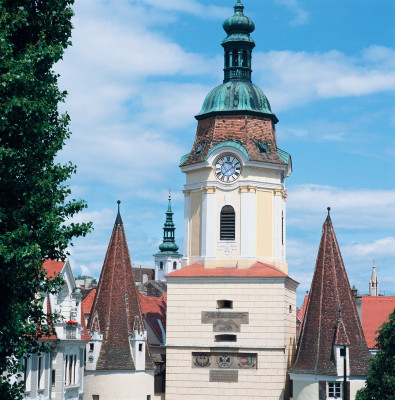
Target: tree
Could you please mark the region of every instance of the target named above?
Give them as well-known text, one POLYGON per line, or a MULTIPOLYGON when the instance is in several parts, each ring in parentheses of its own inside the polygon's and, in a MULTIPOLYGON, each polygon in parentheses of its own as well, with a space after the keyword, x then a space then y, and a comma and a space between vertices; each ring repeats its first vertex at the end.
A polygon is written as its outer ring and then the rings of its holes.
POLYGON ((378 331, 377 342, 378 351, 376 355, 371 361, 370 367, 365 386, 357 392, 356 400, 395 400, 395 309, 390 316, 388 322, 384 323, 378 331))
POLYGON ((79 280, 92 279, 92 284, 97 284, 97 279, 92 277, 93 276, 85 275, 79 275, 75 277, 75 280, 79 280))
POLYGON ((87 206, 83 200, 70 199, 71 192, 67 182, 75 171, 75 166, 70 163, 63 165, 55 162, 55 158, 69 137, 69 115, 59 113, 59 103, 64 101, 66 94, 58 89, 58 75, 53 72, 53 65, 60 60, 66 47, 70 45, 72 8, 73 0, 0 0, 0 294, 0 399, 21 399, 22 383, 12 381, 9 374, 15 374, 20 367, 19 360, 23 354, 46 350, 38 339, 45 337, 51 329, 42 306, 43 293, 56 291, 61 280, 46 281, 43 266, 44 259, 64 260, 68 254, 67 249, 74 237, 84 236, 91 229, 91 223, 73 224, 68 219, 87 206))

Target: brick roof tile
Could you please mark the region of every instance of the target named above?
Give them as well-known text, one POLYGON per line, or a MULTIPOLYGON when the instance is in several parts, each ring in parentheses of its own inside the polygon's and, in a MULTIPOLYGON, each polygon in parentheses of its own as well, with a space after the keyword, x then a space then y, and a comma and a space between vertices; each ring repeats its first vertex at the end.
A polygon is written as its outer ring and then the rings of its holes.
POLYGON ((345 341, 344 334, 348 336, 350 360, 350 375, 366 376, 370 357, 352 294, 337 240, 329 215, 324 224, 321 240, 306 311, 294 364, 290 371, 297 374, 336 375, 337 371, 333 354, 333 345, 335 341, 339 317, 339 308, 341 312, 342 324, 344 324, 344 332, 339 334, 339 341, 345 341))
MULTIPOLYGON (((97 370, 135 370, 129 343, 129 335, 132 331, 135 316, 142 318, 130 257, 123 225, 119 216, 117 216, 103 265, 88 323, 89 332, 94 330, 93 321, 97 315, 99 322, 99 330, 103 335, 103 340, 97 364, 97 370)), ((147 349, 146 362, 146 369, 153 369, 152 357, 147 349)))
POLYGON ((224 267, 212 268, 204 268, 199 262, 195 263, 165 275, 167 278, 180 277, 190 277, 194 278, 203 277, 238 277, 242 278, 255 277, 257 278, 262 277, 274 278, 278 277, 285 278, 287 275, 274 266, 258 262, 248 268, 240 268, 234 267, 228 268, 224 267))

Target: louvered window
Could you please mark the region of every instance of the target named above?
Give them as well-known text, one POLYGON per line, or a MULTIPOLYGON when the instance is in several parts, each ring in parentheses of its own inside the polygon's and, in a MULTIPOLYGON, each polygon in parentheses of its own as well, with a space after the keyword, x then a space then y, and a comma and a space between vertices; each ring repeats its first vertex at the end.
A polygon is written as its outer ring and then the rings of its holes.
POLYGON ((227 205, 222 208, 220 218, 220 240, 235 240, 235 212, 232 206, 227 205))

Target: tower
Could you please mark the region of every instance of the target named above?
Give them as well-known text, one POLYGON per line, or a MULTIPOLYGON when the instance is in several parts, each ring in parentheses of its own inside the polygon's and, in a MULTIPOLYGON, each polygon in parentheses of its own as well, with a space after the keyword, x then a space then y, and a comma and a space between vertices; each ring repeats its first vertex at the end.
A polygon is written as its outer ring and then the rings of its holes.
POLYGON ((163 240, 162 244, 160 244, 158 253, 154 254, 155 262, 155 280, 165 280, 165 274, 172 272, 181 268, 181 261, 182 255, 178 251, 178 246, 175 242, 175 226, 173 220, 173 214, 171 206, 171 193, 169 189, 168 204, 168 208, 166 214, 166 220, 163 229, 164 233, 163 236, 163 240))
POLYGON ((373 265, 371 278, 369 284, 369 295, 372 296, 377 296, 379 295, 378 284, 378 279, 376 275, 376 267, 374 263, 373 265))
POLYGON ((278 147, 275 126, 278 120, 262 90, 251 82, 252 52, 255 44, 250 34, 255 29, 253 21, 243 14, 243 6, 239 0, 234 8, 236 12, 222 24, 228 36, 221 42, 224 49, 224 81, 206 96, 201 110, 195 117, 198 121, 196 136, 191 152, 182 157, 180 163, 181 170, 186 174, 184 213, 184 245, 183 266, 198 262, 206 268, 226 266, 248 268, 258 260, 275 266, 287 274, 286 251, 286 192, 284 181, 292 172, 292 164, 290 155, 278 147))
POLYGON ((118 212, 103 265, 88 323, 88 327, 92 340, 87 346, 86 352, 87 358, 85 376, 85 397, 91 399, 110 400, 116 399, 123 400, 130 399, 130 391, 132 387, 135 400, 144 400, 154 396, 154 367, 147 343, 147 332, 144 327, 135 283, 123 224, 119 208, 120 201, 118 201, 118 212))
POLYGON ((287 372, 295 348, 296 318, 296 288, 298 284, 288 276, 285 249, 285 179, 291 172, 291 156, 277 147, 275 127, 278 120, 262 90, 251 82, 253 40, 250 35, 254 28, 254 23, 244 15, 242 2, 237 1, 233 16, 224 21, 223 27, 228 36, 221 42, 224 49, 224 81, 206 96, 201 111, 196 116, 198 123, 192 151, 181 158, 180 166, 186 177, 184 207, 184 251, 181 269, 166 275, 168 292, 166 342, 166 400, 180 400, 204 397, 211 400, 227 398, 260 399, 284 399, 288 391, 287 372))
POLYGON ((328 215, 323 225, 322 235, 313 277, 294 364, 290 370, 293 387, 293 394, 292 399, 299 400, 308 398, 321 399, 333 398, 344 399, 346 393, 348 399, 354 399, 356 391, 364 385, 369 363, 369 351, 366 343, 343 261, 328 209, 328 215))

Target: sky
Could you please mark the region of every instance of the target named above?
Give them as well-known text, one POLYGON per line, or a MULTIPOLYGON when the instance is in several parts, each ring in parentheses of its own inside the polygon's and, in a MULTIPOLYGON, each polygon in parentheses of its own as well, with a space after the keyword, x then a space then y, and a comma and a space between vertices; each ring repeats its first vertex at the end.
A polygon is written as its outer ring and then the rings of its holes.
MULTIPOLYGON (((256 28, 252 35, 256 45, 252 58, 253 82, 262 88, 279 120, 276 128, 279 147, 292 155, 293 172, 287 180, 287 256, 290 276, 299 282, 298 306, 310 286, 327 206, 332 207, 331 216, 351 285, 355 285, 361 294, 367 293, 373 262, 376 266, 380 293, 395 296, 395 4, 392 0, 244 0, 244 13, 254 21, 256 28)), ((58 157, 60 162, 72 161, 78 168, 70 183, 73 197, 87 200, 88 208, 75 217, 74 221, 94 221, 94 231, 85 238, 76 240, 70 250, 70 260, 75 275, 84 274, 99 276, 117 212, 117 199, 121 200, 121 211, 133 266, 153 267, 153 256, 162 240, 168 189, 171 188, 177 242, 182 251, 183 221, 183 187, 185 179, 178 166, 180 157, 191 150, 198 122, 193 118, 199 111, 207 93, 223 81, 223 50, 220 43, 226 35, 222 28, 222 21, 233 14, 234 0, 76 0, 72 46, 67 49, 63 60, 56 67, 61 88, 69 93, 63 108, 71 117, 71 137, 58 157)))

